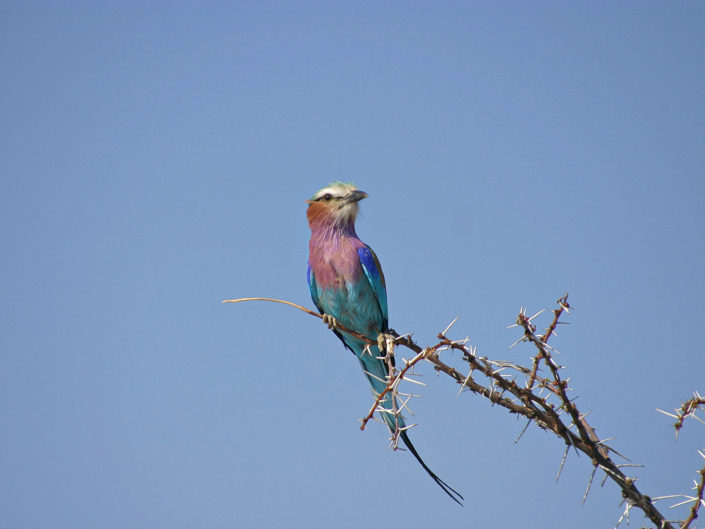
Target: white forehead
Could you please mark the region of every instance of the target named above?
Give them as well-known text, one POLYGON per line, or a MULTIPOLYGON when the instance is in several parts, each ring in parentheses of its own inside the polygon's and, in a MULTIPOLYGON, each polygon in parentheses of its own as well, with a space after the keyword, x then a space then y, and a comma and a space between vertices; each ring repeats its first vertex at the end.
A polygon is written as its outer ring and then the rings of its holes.
POLYGON ((351 183, 335 182, 315 193, 312 199, 316 200, 322 197, 327 194, 329 194, 334 197, 342 197, 357 189, 355 185, 351 183))

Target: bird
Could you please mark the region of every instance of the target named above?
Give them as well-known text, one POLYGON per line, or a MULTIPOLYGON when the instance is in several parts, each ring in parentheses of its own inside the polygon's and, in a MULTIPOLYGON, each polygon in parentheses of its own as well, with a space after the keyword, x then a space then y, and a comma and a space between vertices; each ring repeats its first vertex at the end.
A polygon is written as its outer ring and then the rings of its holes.
MULTIPOLYGON (((307 275, 308 284, 313 302, 325 321, 342 342, 357 358, 376 396, 383 392, 387 385, 388 367, 380 347, 366 342, 340 329, 339 324, 381 345, 378 339, 389 331, 386 283, 379 260, 373 250, 357 237, 355 226, 360 201, 369 196, 353 184, 336 181, 318 191, 308 200, 307 219, 311 231, 307 275)), ((421 458, 408 436, 403 416, 382 411, 381 415, 393 436, 396 431, 406 447, 429 475, 453 501, 461 505, 464 498, 434 473, 421 458)), ((392 392, 387 392, 380 403, 380 408, 388 410, 397 409, 392 392)))

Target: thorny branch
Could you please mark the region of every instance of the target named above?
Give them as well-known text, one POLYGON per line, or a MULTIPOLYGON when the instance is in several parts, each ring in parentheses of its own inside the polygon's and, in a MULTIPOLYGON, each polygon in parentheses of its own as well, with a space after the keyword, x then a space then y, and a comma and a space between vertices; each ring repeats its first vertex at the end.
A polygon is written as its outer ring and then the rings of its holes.
MULTIPOLYGON (((684 496, 687 501, 692 501, 692 504, 689 515, 682 525, 682 529, 688 529, 690 525, 698 516, 698 512, 701 506, 705 505, 704 495, 705 493, 705 466, 698 471, 700 477, 699 482, 695 482, 694 488, 696 491, 696 496, 684 496)), ((700 450, 699 454, 705 458, 705 454, 700 450)))
MULTIPOLYGON (((399 395, 399 384, 403 381, 419 382, 409 378, 418 364, 425 360, 433 364, 435 370, 450 377, 461 386, 460 391, 468 390, 528 420, 526 427, 532 422, 561 438, 567 447, 558 475, 559 477, 570 447, 586 454, 591 460, 593 468, 584 500, 598 468, 620 487, 626 508, 617 525, 627 518, 631 508, 638 507, 655 526, 662 529, 673 529, 676 522, 681 529, 689 529, 691 524, 697 517, 700 506, 704 505, 705 467, 698 471, 700 478, 694 485, 695 496, 676 495, 686 499, 677 506, 693 502, 688 518, 681 522, 668 521, 652 502, 665 497, 651 499, 636 487, 636 478, 625 475, 621 468, 638 465, 614 462, 613 455, 629 461, 596 435, 595 431, 569 396, 568 380, 561 377, 561 367, 554 360, 555 349, 548 344, 548 340, 556 331, 561 315, 571 312, 567 294, 557 300, 557 308, 552 311, 553 318, 543 334, 536 334, 536 327, 532 322, 542 311, 529 318, 523 308, 512 326, 523 330, 522 337, 514 343, 528 342, 536 348, 530 368, 506 361, 498 361, 477 355, 476 348, 468 345, 468 339, 451 341, 446 334, 455 321, 437 335, 438 341, 435 345, 423 348, 414 342, 409 335, 399 335, 392 329, 393 344, 403 346, 414 352, 415 356, 409 360, 403 359, 404 368, 395 370, 391 361, 388 362, 389 373, 387 386, 376 398, 370 410, 360 423, 363 430, 376 412, 400 414, 406 403, 391 410, 381 410, 380 404, 390 391, 396 399, 399 395), (439 354, 446 350, 458 350, 469 367, 465 373, 442 361, 439 354), (548 369, 545 376, 540 374, 542 365, 548 369), (525 378, 524 384, 518 384, 517 377, 525 378)), ((693 398, 685 402, 675 415, 658 410, 675 418, 676 434, 683 426, 683 421, 690 417, 705 423, 695 412, 705 408, 705 400, 697 392, 693 398)), ((322 319, 322 315, 291 302, 269 298, 242 298, 223 302, 261 300, 287 304, 322 319)), ((338 323, 336 330, 352 335, 371 345, 378 345, 374 341, 338 323)), ((398 431, 392 434, 392 446, 396 450, 398 431)), ((385 357, 390 360, 391 352, 385 357)), ((704 459, 705 453, 699 452, 704 459)))
POLYGON ((705 399, 697 391, 691 398, 683 402, 680 408, 676 409, 674 413, 669 413, 659 409, 656 410, 677 420, 673 425, 677 436, 682 428, 686 419, 691 418, 705 424, 704 420, 697 416, 697 412, 700 410, 705 409, 705 399))
MULTIPOLYGON (((682 494, 665 496, 657 499, 674 498, 684 498, 684 500, 674 505, 673 507, 692 503, 688 516, 681 525, 681 529, 688 529, 693 521, 698 518, 699 509, 705 505, 705 465, 698 472, 699 480, 694 480, 694 484, 693 488, 696 492, 694 496, 682 494)), ((668 416, 677 419, 673 425, 677 437, 684 425, 686 419, 691 418, 705 424, 705 421, 697 415, 698 411, 705 412, 705 399, 697 391, 691 398, 683 402, 680 408, 676 409, 674 413, 670 413, 659 409, 656 410, 668 416)), ((705 460, 705 451, 699 450, 698 454, 705 460)))
MULTIPOLYGON (((397 392, 398 383, 404 380, 408 380, 405 376, 418 363, 426 358, 427 354, 427 350, 422 350, 412 359, 408 361, 404 360, 405 366, 402 370, 392 376, 386 387, 382 392, 378 394, 369 412, 361 421, 360 429, 364 430, 368 422, 373 416, 375 412, 384 398, 390 391, 397 392)), ((393 373, 393 368, 388 366, 390 373, 393 373)))

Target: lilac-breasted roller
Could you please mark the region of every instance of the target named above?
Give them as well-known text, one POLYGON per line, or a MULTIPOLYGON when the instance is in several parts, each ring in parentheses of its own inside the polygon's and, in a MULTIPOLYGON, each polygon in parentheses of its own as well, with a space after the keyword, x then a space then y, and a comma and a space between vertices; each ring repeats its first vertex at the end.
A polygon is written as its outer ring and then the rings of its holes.
MULTIPOLYGON (((308 202, 307 216, 311 234, 309 246, 308 283, 313 301, 320 313, 324 315, 343 344, 355 354, 375 394, 379 395, 386 388, 387 365, 380 355, 379 347, 371 344, 366 351, 367 344, 361 340, 336 328, 336 322, 376 342, 379 335, 388 331, 388 312, 385 279, 378 259, 373 250, 358 238, 355 229, 355 222, 358 211, 358 202, 369 195, 349 183, 335 182, 316 193, 308 202)), ((458 504, 464 498, 448 485, 431 470, 421 458, 409 438, 406 430, 401 430, 400 436, 407 448, 436 483, 458 504)), ((382 415, 391 432, 405 427, 403 417, 382 410, 382 415)), ((380 404, 383 409, 392 410, 394 403, 392 393, 388 392, 380 404)))

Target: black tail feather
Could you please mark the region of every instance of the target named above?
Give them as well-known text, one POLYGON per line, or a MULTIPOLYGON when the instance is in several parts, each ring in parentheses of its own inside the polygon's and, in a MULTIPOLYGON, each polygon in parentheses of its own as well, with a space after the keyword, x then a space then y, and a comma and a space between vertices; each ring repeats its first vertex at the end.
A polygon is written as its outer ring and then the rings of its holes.
POLYGON ((407 431, 402 431, 400 436, 408 449, 429 475, 443 490, 450 498, 461 506, 463 506, 461 500, 464 500, 463 496, 452 488, 434 473, 425 463, 420 456, 411 442, 406 432, 407 431))

